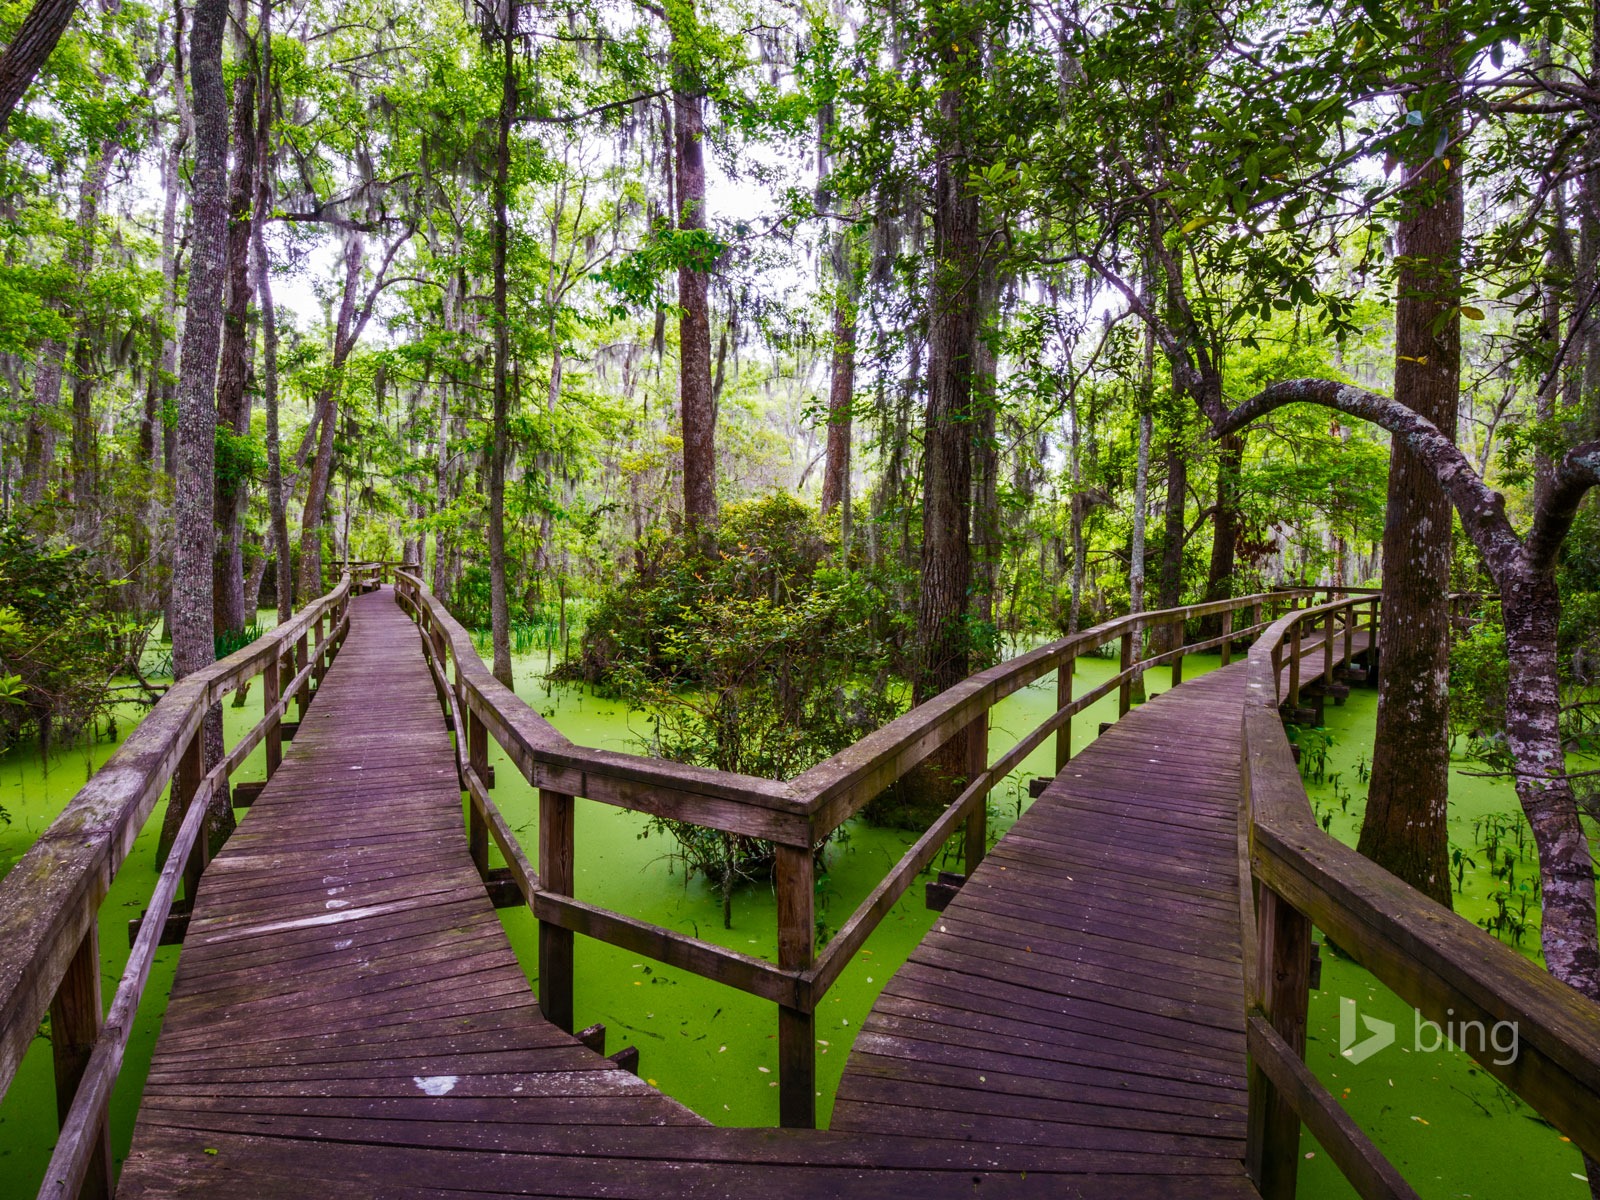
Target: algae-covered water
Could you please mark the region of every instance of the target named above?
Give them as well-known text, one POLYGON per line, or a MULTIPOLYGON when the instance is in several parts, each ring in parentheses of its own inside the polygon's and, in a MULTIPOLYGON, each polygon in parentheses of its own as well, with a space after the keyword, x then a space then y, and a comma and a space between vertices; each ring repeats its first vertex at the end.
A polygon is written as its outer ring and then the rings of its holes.
MULTIPOLYGON (((1324 952, 1323 990, 1313 994, 1308 1061, 1424 1196, 1585 1195, 1579 1157, 1551 1128, 1458 1052, 1412 1052, 1410 1010, 1357 967, 1324 952), (1355 998, 1363 1012, 1398 1024, 1400 1043, 1356 1067, 1337 1053, 1339 997, 1355 998)), ((777 1122, 776 1011, 770 1003, 581 937, 577 945, 576 1020, 607 1025, 609 1052, 631 1043, 640 1049, 642 1076, 719 1125, 770 1126, 777 1122)), ((576 892, 583 900, 756 955, 775 959, 775 908, 770 886, 755 884, 734 893, 732 929, 723 930, 720 894, 700 879, 687 881, 659 832, 646 838, 643 816, 580 800, 576 828, 576 892)), ((852 1038, 883 986, 932 924, 918 884, 892 911, 817 1009, 819 1122, 825 1126, 852 1038)), ((0 827, 0 875, 7 871, 115 746, 103 743, 53 754, 47 769, 23 746, 0 758, 0 802, 13 821, 0 827)), ((38 1038, 0 1110, 0 1196, 33 1196, 55 1140, 56 1125, 48 1043, 38 1038)), ((574 742, 639 753, 647 727, 645 718, 577 687, 546 688, 543 655, 516 661, 517 692, 574 742)), ((838 928, 903 853, 915 835, 871 828, 853 820, 829 855, 816 897, 821 937, 838 928)), ((1339 797, 1363 792, 1357 765, 1370 754, 1375 694, 1357 689, 1344 709, 1328 708, 1329 762, 1323 783, 1308 785, 1333 834, 1353 841, 1360 804, 1339 797)), ((153 843, 162 816, 158 806, 102 909, 101 942, 105 997, 108 1003, 127 955, 126 921, 139 913, 154 882, 153 843)), ((114 1154, 123 1156, 178 953, 170 947, 159 953, 113 1105, 114 1154)), ((1516 813, 1515 797, 1506 783, 1461 776, 1452 780, 1452 839, 1484 863, 1485 818, 1516 813)), ((992 716, 991 753, 997 757, 1049 715, 1055 700, 1052 676, 1007 699, 992 716)), ((494 745, 495 798, 531 855, 537 844, 537 796, 494 745)), ((990 836, 998 836, 1027 806, 1026 779, 1054 769, 1049 741, 990 798, 990 836)), ((1353 1194, 1308 1135, 1300 1195, 1318 1200, 1353 1194)), ((525 909, 507 909, 501 918, 531 982, 537 975, 537 926, 525 909)), ((1461 912, 1473 919, 1499 913, 1489 894, 1506 882, 1467 866, 1461 912)), ((1074 749, 1081 750, 1115 711, 1114 695, 1075 719, 1074 749)), ((259 694, 252 694, 245 709, 225 709, 230 743, 259 718, 259 694)), ((1080 694, 1115 670, 1109 660, 1084 658, 1078 664, 1080 694)), ((1215 656, 1195 656, 1184 663, 1190 677, 1216 666, 1215 656)), ((239 777, 261 778, 260 750, 239 777)), ((1164 669, 1150 677, 1151 692, 1167 689, 1164 669)), ((1524 951, 1536 954, 1537 931, 1523 934, 1524 951)), ((1508 823, 1497 848, 1516 844, 1508 823)), ((121 723, 124 734, 138 716, 131 708, 121 723)))
MULTIPOLYGON (((1580 1154, 1559 1132, 1462 1052, 1442 1039, 1440 1030, 1421 1023, 1415 1011, 1364 969, 1324 946, 1321 989, 1311 994, 1306 1058, 1312 1069, 1422 1197, 1531 1197, 1583 1200, 1590 1195, 1580 1154), (1340 1054, 1340 1005, 1354 1000, 1356 1015, 1392 1023, 1396 1041, 1359 1064, 1340 1054)), ((1466 919, 1496 927, 1502 939, 1540 964, 1535 852, 1510 781, 1475 775, 1483 766, 1466 757, 1452 757, 1448 832, 1458 875, 1453 871, 1454 910, 1466 919)), ((1376 690, 1354 687, 1344 707, 1326 707, 1327 761, 1321 781, 1306 780, 1313 806, 1331 834, 1354 847, 1358 835, 1376 717, 1376 690)), ((1309 1134, 1302 1134, 1301 1196, 1342 1200, 1356 1195, 1309 1134)), ((1492 1055, 1514 1044, 1512 1029, 1485 1030, 1492 1055)), ((1463 1034, 1475 1048, 1481 1037, 1475 1029, 1463 1034)), ((1370 1028, 1357 1022, 1357 1046, 1370 1028)))

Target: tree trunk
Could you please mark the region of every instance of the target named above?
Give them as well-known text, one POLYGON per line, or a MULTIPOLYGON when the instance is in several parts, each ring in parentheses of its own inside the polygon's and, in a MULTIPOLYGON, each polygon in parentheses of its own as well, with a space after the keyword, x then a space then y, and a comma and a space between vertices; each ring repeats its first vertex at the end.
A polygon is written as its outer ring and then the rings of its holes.
POLYGON ((941 140, 936 161, 933 207, 934 248, 929 319, 928 397, 924 431, 924 499, 920 597, 917 628, 919 660, 914 682, 914 703, 921 703, 965 678, 969 672, 968 595, 971 579, 970 520, 973 358, 979 321, 979 240, 977 199, 967 188, 968 161, 963 140, 962 84, 976 75, 975 47, 940 51, 948 72, 938 103, 941 140))
MULTIPOLYGON (((213 485, 216 417, 215 380, 220 339, 226 244, 227 97, 222 74, 222 46, 229 0, 198 0, 192 12, 190 64, 195 120, 192 246, 178 388, 178 423, 174 505, 176 522, 172 594, 172 640, 175 677, 181 678, 210 664, 215 657, 212 618, 213 485)), ((213 837, 226 832, 233 820, 227 789, 219 789, 213 799, 209 827, 213 837)), ((207 718, 206 761, 208 769, 221 752, 221 714, 218 708, 207 718)), ((170 805, 163 830, 161 858, 173 838, 180 813, 170 805)))
POLYGON ((510 134, 517 96, 514 56, 517 5, 513 2, 503 40, 502 95, 499 113, 493 235, 493 295, 495 331, 492 432, 488 477, 489 509, 488 537, 491 589, 492 674, 508 688, 513 686, 509 633, 509 608, 507 592, 505 534, 505 476, 508 447, 509 320, 507 302, 507 273, 510 134))
POLYGON ((47 493, 55 456, 56 426, 66 349, 65 342, 47 337, 40 345, 33 382, 33 394, 27 415, 20 499, 24 506, 40 504, 47 493))
POLYGON ((303 604, 322 594, 322 543, 328 490, 331 481, 344 363, 358 334, 352 327, 365 243, 359 235, 353 235, 345 245, 346 275, 334 337, 334 351, 328 379, 319 392, 314 405, 321 427, 302 512, 298 593, 303 604))
MULTIPOLYGON (((1166 491, 1162 551, 1155 608, 1162 609, 1176 607, 1182 603, 1186 541, 1187 459, 1181 417, 1169 432, 1166 453, 1166 491)), ((1152 631, 1151 650, 1161 652, 1172 648, 1172 630, 1166 625, 1152 631)))
POLYGON ((36 0, 12 40, 0 54, 0 135, 4 134, 10 117, 35 77, 49 57, 77 7, 77 0, 36 0))
POLYGON ((972 615, 982 628, 981 636, 994 640, 984 648, 991 654, 998 653, 998 640, 994 626, 1001 551, 1001 538, 998 490, 997 398, 996 393, 997 360, 992 339, 998 334, 1000 279, 992 258, 980 271, 978 332, 973 345, 973 517, 972 540, 975 552, 972 615))
POLYGON ((1076 378, 1068 384, 1068 480, 1070 489, 1069 500, 1069 541, 1072 558, 1067 630, 1069 634, 1078 633, 1081 624, 1082 596, 1086 580, 1086 550, 1084 532, 1085 503, 1082 488, 1082 449, 1081 422, 1077 404, 1076 378))
POLYGON ((1559 675, 1556 668, 1559 597, 1553 573, 1546 572, 1511 584, 1501 581, 1509 667, 1506 740, 1516 767, 1518 798, 1530 822, 1539 853, 1543 904, 1541 945, 1549 971, 1592 999, 1600 1000, 1600 954, 1597 950, 1596 895, 1591 854, 1569 779, 1559 726, 1559 675))
MULTIPOLYGON (((678 269, 678 300, 680 308, 680 413, 683 447, 683 486, 685 525, 693 537, 694 527, 714 524, 717 514, 715 436, 715 405, 711 376, 707 261, 685 262, 678 269)), ((679 233, 698 234, 705 230, 705 171, 702 142, 704 127, 703 105, 704 87, 694 70, 687 45, 692 41, 697 19, 692 1, 683 5, 676 20, 670 21, 674 111, 676 222, 679 233)))
MULTIPOLYGON (((231 23, 236 61, 244 67, 235 76, 231 124, 234 161, 229 186, 229 216, 223 333, 217 384, 218 423, 224 434, 246 437, 250 426, 250 399, 247 386, 252 347, 248 319, 251 291, 250 248, 265 129, 257 131, 256 78, 253 64, 245 65, 250 57, 245 5, 237 0, 231 23)), ((214 617, 218 633, 237 633, 254 618, 245 594, 242 546, 243 520, 248 497, 247 478, 229 462, 216 479, 216 522, 218 542, 214 568, 214 617)))
POLYGON ((856 319, 854 288, 842 292, 835 305, 826 449, 820 508, 824 516, 846 499, 850 467, 852 434, 852 404, 854 391, 856 319))
POLYGON ((270 260, 261 231, 258 226, 252 232, 256 264, 256 287, 261 311, 263 344, 263 396, 266 419, 267 487, 277 609, 279 623, 286 623, 293 614, 293 577, 283 481, 278 386, 278 337, 275 308, 270 281, 270 260))
MULTIPOLYGON (((1137 614, 1145 611, 1147 513, 1148 487, 1153 419, 1147 402, 1140 410, 1129 572, 1130 614, 1137 614)), ((1134 680, 1136 696, 1142 701, 1144 694, 1144 681, 1142 670, 1134 680)), ((1145 390, 1148 400, 1148 386, 1145 390)))
MULTIPOLYGON (((1431 468, 1399 438, 1392 443, 1383 555, 1383 612, 1378 707, 1372 773, 1358 848, 1360 852, 1444 905, 1451 901, 1447 830, 1449 606, 1452 519, 1450 502, 1431 468)), ((1460 369, 1460 252, 1463 227, 1462 175, 1454 146, 1449 160, 1429 156, 1439 128, 1418 135, 1427 145, 1405 169, 1416 174, 1402 196, 1403 209, 1397 233, 1396 399, 1432 422, 1447 438, 1455 439, 1460 369)), ((1416 35, 1434 56, 1440 83, 1454 91, 1452 53, 1460 41, 1442 12, 1418 18, 1416 35)), ((1459 130, 1458 101, 1445 103, 1442 131, 1453 138, 1459 130)))

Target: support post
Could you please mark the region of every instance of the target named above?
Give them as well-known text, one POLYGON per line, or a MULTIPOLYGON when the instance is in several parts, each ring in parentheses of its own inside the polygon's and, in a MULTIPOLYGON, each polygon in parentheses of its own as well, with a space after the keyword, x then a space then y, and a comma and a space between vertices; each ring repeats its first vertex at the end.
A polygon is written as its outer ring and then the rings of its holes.
MULTIPOLYGON (((1133 666, 1133 648, 1134 634, 1130 631, 1121 635, 1120 663, 1119 671, 1126 674, 1133 666)), ((1132 683, 1131 676, 1122 680, 1119 689, 1119 717, 1127 715, 1131 707, 1131 697, 1132 683)))
POLYGON ((1220 650, 1220 665, 1224 667, 1230 665, 1232 650, 1232 634, 1234 613, 1234 609, 1228 609, 1222 615, 1222 631, 1223 639, 1220 650))
MULTIPOLYGON (((64 1127, 102 1026, 101 978, 97 923, 92 917, 84 936, 68 966, 50 1006, 51 1036, 59 1123, 64 1127)), ((100 1200, 113 1194, 113 1181, 107 1105, 103 1105, 92 1124, 93 1148, 78 1200, 100 1200)))
POLYGON ((1335 630, 1335 617, 1334 610, 1329 609, 1325 615, 1324 620, 1323 673, 1322 677, 1325 684, 1330 686, 1333 682, 1335 630))
POLYGON ((1170 666, 1170 687, 1175 688, 1182 684, 1183 673, 1182 669, 1184 656, 1182 650, 1186 642, 1186 634, 1185 621, 1179 617, 1174 623, 1172 646, 1177 653, 1170 666))
MULTIPOLYGON (((989 715, 987 711, 970 723, 964 734, 966 741, 966 770, 969 783, 987 771, 989 754, 988 739, 989 715)), ((987 819, 987 799, 977 805, 965 823, 964 854, 966 874, 969 878, 986 855, 987 819)))
MULTIPOLYGON (((572 896, 574 887, 574 818, 575 802, 572 796, 541 789, 539 797, 539 875, 543 890, 557 895, 572 896)), ((574 1025, 573 992, 574 954, 574 936, 572 932, 542 919, 539 923, 539 1002, 544 1018, 570 1034, 574 1025)))
POLYGON ((1291 628, 1289 659, 1289 678, 1288 701, 1291 709, 1297 709, 1299 705, 1301 638, 1300 622, 1296 619, 1291 628))
MULTIPOLYGON (((310 662, 310 654, 307 635, 303 631, 295 644, 295 667, 294 674, 298 674, 306 669, 310 662)), ((310 701, 310 681, 309 677, 300 684, 295 699, 298 717, 303 721, 310 701)))
POLYGON ((1341 662, 1341 666, 1348 666, 1352 658, 1356 618, 1356 609, 1352 606, 1345 609, 1343 615, 1344 624, 1343 651, 1341 662))
MULTIPOLYGON (((466 718, 468 729, 468 760, 471 769, 486 790, 489 785, 488 749, 489 739, 487 727, 476 711, 469 711, 466 718)), ((467 819, 469 852, 481 878, 487 879, 489 870, 488 859, 488 833, 486 824, 475 800, 469 799, 467 819)))
MULTIPOLYGON (((814 905, 814 860, 810 848, 781 845, 775 847, 775 880, 777 907, 779 967, 787 971, 806 971, 813 965, 814 905)), ((815 1068, 815 1013, 780 1004, 778 1014, 780 1125, 787 1128, 815 1128, 816 1073, 815 1068)))
MULTIPOLYGON (((1075 668, 1075 656, 1070 654, 1063 657, 1057 669, 1057 707, 1058 711, 1070 705, 1073 699, 1073 679, 1075 668)), ((1055 758, 1057 775, 1071 759, 1072 719, 1069 715, 1056 733, 1056 751, 1055 758)))
POLYGON ((268 721, 265 739, 266 778, 269 782, 281 764, 282 756, 281 715, 272 715, 281 700, 281 659, 276 649, 263 669, 263 709, 268 721))
POLYGON ((314 658, 316 665, 313 671, 313 678, 319 686, 328 666, 325 659, 327 632, 324 627, 328 614, 325 612, 319 615, 315 623, 314 658))
MULTIPOLYGON (((168 804, 177 804, 180 815, 179 826, 196 798, 206 772, 204 764, 204 722, 193 735, 182 753, 169 795, 168 804)), ((192 849, 184 870, 185 895, 192 906, 195 899, 200 878, 210 858, 210 831, 203 825, 192 849)))
MULTIPOLYGON (((1270 889, 1261 885, 1257 898, 1258 978, 1255 982, 1255 1002, 1274 1029, 1299 1056, 1304 1057, 1311 958, 1311 922, 1270 889)), ((1293 1200, 1299 1154, 1301 1122, 1286 1097, 1282 1096, 1257 1066, 1250 1066, 1246 1158, 1247 1170, 1264 1200, 1293 1200)))

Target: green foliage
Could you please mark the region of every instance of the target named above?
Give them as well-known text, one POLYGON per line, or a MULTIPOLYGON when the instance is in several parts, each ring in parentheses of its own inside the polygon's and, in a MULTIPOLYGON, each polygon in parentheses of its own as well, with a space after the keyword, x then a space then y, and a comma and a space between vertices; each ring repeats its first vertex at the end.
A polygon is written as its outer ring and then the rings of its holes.
POLYGON ((1506 637, 1497 606, 1491 606, 1483 619, 1455 637, 1451 645, 1449 676, 1450 716, 1452 731, 1486 744, 1498 738, 1504 727, 1508 674, 1506 637))
MULTIPOLYGON (((585 679, 622 696, 650 716, 649 752, 678 761, 774 779, 787 779, 852 743, 899 712, 889 670, 893 647, 872 632, 887 597, 869 572, 839 562, 832 535, 811 507, 780 494, 726 508, 716 532, 705 539, 657 539, 642 551, 642 569, 596 603, 577 656, 556 672, 559 677, 585 679)), ((725 916, 731 918, 731 891, 737 882, 758 877, 770 867, 771 844, 662 819, 647 830, 671 837, 687 874, 702 874, 723 891, 725 916)))
POLYGON ((42 544, 14 523, 0 524, 0 627, 0 750, 32 733, 46 750, 52 739, 74 739, 92 728, 97 720, 109 714, 113 702, 112 677, 142 645, 146 631, 142 623, 117 614, 114 591, 120 584, 97 575, 86 565, 87 551, 75 547, 57 548, 42 544))

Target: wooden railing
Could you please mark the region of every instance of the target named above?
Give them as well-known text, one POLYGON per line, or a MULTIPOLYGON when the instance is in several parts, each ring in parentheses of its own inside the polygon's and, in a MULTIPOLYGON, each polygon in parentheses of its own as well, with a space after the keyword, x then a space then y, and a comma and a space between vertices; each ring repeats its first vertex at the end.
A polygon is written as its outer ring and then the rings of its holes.
POLYGON ((348 628, 349 575, 335 589, 245 648, 173 685, 0 883, 0 1096, 9 1088, 25 1051, 49 1012, 61 1133, 40 1191, 40 1197, 106 1196, 113 1190, 107 1107, 150 970, 182 883, 188 903, 211 854, 205 816, 214 795, 230 793, 230 777, 255 747, 265 742, 268 778, 281 763, 285 715, 291 703, 304 711, 348 628), (148 817, 170 783, 169 799, 183 814, 109 1009, 102 1020, 99 908, 148 817), (263 717, 208 770, 203 759, 206 718, 225 697, 262 675, 263 717))
POLYGON ((1370 606, 1374 622, 1379 612, 1371 596, 1355 596, 1290 613, 1272 624, 1249 653, 1248 697, 1243 718, 1242 834, 1248 837, 1248 862, 1242 906, 1246 923, 1245 963, 1251 993, 1246 1032, 1251 1063, 1247 1166, 1265 1200, 1286 1200, 1294 1194, 1302 1121, 1362 1197, 1414 1197, 1415 1193, 1304 1064, 1313 925, 1430 1021, 1486 1030, 1508 1021, 1516 1031, 1516 1052, 1510 1058, 1483 1037, 1462 1047, 1591 1157, 1600 1158, 1600 1008, 1495 938, 1399 880, 1318 828, 1284 734, 1281 709, 1296 704, 1302 631, 1308 628, 1355 627, 1358 608, 1370 606))
POLYGON ((396 560, 347 560, 342 563, 342 571, 351 577, 354 593, 362 593, 374 590, 384 583, 392 583, 397 572, 414 569, 414 564, 396 560))
POLYGON ((1278 592, 1118 618, 978 673, 787 783, 573 745, 487 672, 469 636, 414 573, 396 574, 397 597, 417 622, 447 720, 456 731, 463 788, 469 794, 468 837, 474 859, 487 879, 491 837, 508 865, 510 877, 539 922, 539 999, 546 1018, 573 1031, 573 935, 580 933, 772 1001, 778 1006, 780 1122, 787 1127, 815 1126, 815 1009, 866 939, 951 838, 962 832, 966 871, 974 869, 986 850, 986 797, 1034 750, 1054 734, 1058 771, 1072 753, 1073 716, 1116 691, 1120 716, 1130 709, 1134 680, 1144 671, 1167 664, 1177 685, 1186 655, 1219 648, 1226 664, 1235 642, 1264 630, 1263 610, 1295 604, 1304 593, 1278 592), (773 842, 778 931, 776 964, 580 901, 574 897, 573 805, 576 797, 773 842), (834 829, 944 745, 960 737, 970 776, 965 787, 817 954, 814 942, 815 850, 834 829), (1001 700, 1053 671, 1057 674, 1057 707, 1053 715, 994 762, 989 762, 988 713, 1001 700), (539 793, 538 847, 531 860, 490 797, 488 747, 491 736, 539 793), (1120 645, 1119 671, 1082 695, 1073 696, 1074 660, 1112 642, 1120 645), (1218 617, 1222 633, 1196 644, 1183 645, 1184 622, 1218 617), (1146 656, 1144 632, 1174 625, 1180 631, 1173 648, 1146 656))

